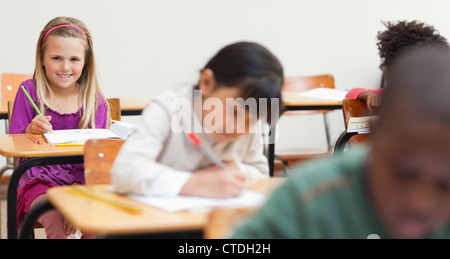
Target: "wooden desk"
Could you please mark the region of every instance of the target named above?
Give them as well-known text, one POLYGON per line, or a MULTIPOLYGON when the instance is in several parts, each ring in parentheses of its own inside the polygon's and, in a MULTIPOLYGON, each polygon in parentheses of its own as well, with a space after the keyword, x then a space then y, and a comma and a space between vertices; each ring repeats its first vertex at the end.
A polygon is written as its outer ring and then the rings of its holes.
MULTIPOLYGON (((285 106, 285 111, 306 110, 331 110, 342 109, 342 102, 338 101, 332 101, 301 96, 297 96, 299 92, 282 92, 283 105, 285 106)), ((275 125, 271 127, 268 148, 268 156, 270 175, 273 176, 274 174, 275 145, 275 125)))
MULTIPOLYGON (((122 116, 125 116, 140 115, 147 105, 147 102, 143 100, 137 98, 131 97, 122 97, 118 99, 120 99, 121 113, 122 116)), ((7 120, 8 118, 8 111, 7 107, 1 107, 0 110, 0 120, 3 119, 7 120)))
POLYGON ((41 140, 42 144, 37 144, 31 141, 27 136, 27 134, 0 134, 0 155, 7 157, 28 157, 29 159, 19 165, 12 173, 8 187, 7 206, 7 216, 8 238, 17 238, 17 188, 20 177, 26 172, 26 170, 34 166, 41 165, 83 163, 83 146, 61 147, 49 144, 43 139, 42 135, 33 135, 41 140))
POLYGON ((147 105, 147 102, 143 100, 137 98, 129 97, 121 97, 120 100, 121 111, 121 115, 124 116, 141 115, 143 110, 144 110, 147 105))
POLYGON ((283 92, 282 95, 283 103, 287 111, 288 110, 327 110, 342 109, 342 101, 332 101, 320 99, 306 97, 302 96, 298 96, 298 92, 283 92))
MULTIPOLYGON (((166 212, 134 201, 124 196, 111 192, 107 190, 108 185, 91 185, 82 187, 89 189, 117 200, 130 202, 139 206, 144 210, 138 214, 133 214, 126 212, 104 203, 73 194, 67 191, 68 186, 55 187, 48 190, 47 195, 49 202, 77 227, 83 232, 101 235, 120 235, 150 233, 159 233, 170 232, 174 233, 186 231, 202 231, 207 222, 209 212, 193 212, 185 211, 173 213, 166 212)), ((268 195, 277 187, 281 184, 285 182, 286 178, 270 178, 268 179, 249 181, 246 188, 268 195)))

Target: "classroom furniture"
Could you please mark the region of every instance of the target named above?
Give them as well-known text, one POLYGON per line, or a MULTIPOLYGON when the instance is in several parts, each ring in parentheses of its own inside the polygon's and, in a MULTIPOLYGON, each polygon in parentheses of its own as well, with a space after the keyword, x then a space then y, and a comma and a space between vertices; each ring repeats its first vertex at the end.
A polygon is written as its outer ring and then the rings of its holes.
POLYGON ((208 219, 204 231, 204 239, 226 239, 230 237, 235 229, 247 218, 251 216, 260 207, 247 207, 243 208, 221 208, 215 209, 209 214, 208 219))
POLYGON ((41 165, 68 164, 83 163, 83 146, 58 147, 58 146, 49 144, 43 139, 42 135, 32 135, 41 140, 42 144, 36 144, 31 141, 26 134, 0 134, 0 155, 13 158, 24 157, 29 158, 19 165, 13 172, 9 182, 7 194, 7 230, 8 238, 17 239, 17 188, 20 177, 31 167, 41 165))
POLYGON ((121 109, 121 115, 124 116, 132 116, 141 115, 143 111, 146 107, 147 106, 147 102, 143 100, 137 98, 131 97, 120 97, 121 109))
MULTIPOLYGON (((1 74, 1 100, 0 115, 0 119, 8 119, 8 123, 5 123, 5 133, 9 133, 9 126, 10 120, 9 120, 12 109, 9 105, 10 105, 9 101, 14 101, 17 91, 19 87, 22 82, 32 78, 32 74, 23 74, 5 73, 1 74)), ((0 168, 0 179, 4 172, 10 169, 12 169, 15 162, 12 158, 6 158, 6 165, 0 168)))
POLYGON ((359 134, 355 132, 347 132, 348 124, 351 117, 360 117, 378 115, 378 109, 372 109, 370 110, 367 106, 366 102, 358 99, 349 99, 347 98, 342 101, 343 107, 343 116, 345 124, 345 130, 341 134, 337 140, 334 149, 334 155, 338 154, 342 152, 347 144, 353 145, 357 144, 366 143, 368 140, 370 134, 359 134))
POLYGON ((115 120, 120 121, 121 119, 121 99, 119 98, 109 98, 107 99, 109 106, 110 110, 111 120, 115 120))
MULTIPOLYGON (((132 203, 142 209, 141 213, 134 214, 126 212, 104 203, 77 195, 69 192, 69 186, 57 187, 51 188, 47 193, 48 200, 41 203, 31 210, 25 224, 29 225, 28 221, 38 217, 40 214, 53 207, 57 209, 80 230, 85 233, 97 234, 100 237, 164 237, 203 237, 203 231, 208 221, 209 212, 205 211, 184 211, 171 213, 160 210, 147 205, 141 204, 124 196, 110 191, 108 185, 96 185, 79 186, 85 190, 94 192, 99 195, 120 202, 132 203)), ((279 178, 275 177, 266 179, 249 181, 247 184, 248 189, 268 195, 277 187, 285 182, 285 178, 279 178)), ((24 226, 20 236, 26 238, 30 226, 24 226)))
MULTIPOLYGON (((109 98, 107 99, 110 109, 111 115, 111 119, 114 120, 120 120, 121 118, 120 102, 120 98, 109 98)), ((12 110, 14 105, 14 101, 10 100, 9 102, 8 100, 8 113, 9 123, 11 118, 12 110)), ((14 163, 9 165, 10 167, 7 169, 16 169, 14 165, 16 164, 16 159, 21 156, 13 156, 8 158, 14 158, 14 163)), ((34 225, 35 228, 39 228, 43 227, 38 223, 34 225)), ((35 145, 35 144, 28 141, 28 145, 32 145, 31 146, 35 145)), ((57 150, 61 150, 62 148, 57 146, 57 150)), ((17 185, 16 187, 12 187, 13 189, 17 189, 17 185)), ((2 173, 4 172, 0 172, 0 178, 2 173)), ((44 143, 47 141, 41 141, 44 143)), ((27 145, 27 142, 23 143, 27 145)), ((33 233, 31 233, 33 237, 34 237, 33 233)), ((12 186, 10 185, 8 189, 12 186)))
MULTIPOLYGON (((314 158, 318 158, 330 156, 331 144, 327 114, 330 110, 310 110, 304 111, 295 110, 297 111, 288 110, 283 113, 283 116, 321 114, 323 115, 323 117, 327 147, 326 149, 298 149, 300 148, 291 149, 277 150, 274 155, 282 161, 284 169, 296 162, 297 162, 314 158)), ((283 92, 298 92, 296 93, 307 91, 316 88, 328 88, 335 89, 334 79, 332 75, 326 74, 328 75, 303 76, 295 77, 286 77, 282 89, 283 92)))
MULTIPOLYGON (((284 84, 282 90, 282 99, 284 107, 283 116, 286 114, 293 114, 292 111, 299 112, 304 115, 308 112, 318 112, 324 114, 324 125, 326 129, 328 125, 326 113, 332 110, 342 109, 342 102, 298 96, 298 94, 312 88, 309 88, 300 88, 304 85, 311 85, 318 87, 324 86, 322 87, 334 88, 334 78, 330 75, 325 75, 308 78, 309 77, 294 77, 291 79, 287 79, 284 84), (320 83, 322 81, 325 83, 320 83), (329 86, 333 85, 333 87, 329 86)), ((275 146, 275 124, 270 127, 269 143, 268 146, 268 156, 270 175, 274 176, 275 146)), ((326 133, 327 142, 329 143, 330 138, 329 133, 326 133)), ((293 157, 285 156, 286 160, 293 157)), ((321 156, 326 154, 324 153, 320 153, 321 156)), ((293 150, 290 154, 295 154, 293 150)), ((289 153, 285 154, 289 156, 289 153)))
POLYGON ((85 179, 85 185, 102 184, 110 184, 111 180, 110 171, 113 163, 125 140, 113 139, 95 139, 86 141, 84 148, 85 179))
MULTIPOLYGON (((1 76, 1 110, 3 111, 7 111, 7 107, 9 99, 10 100, 14 100, 18 89, 19 89, 20 85, 22 82, 32 78, 32 74, 19 74, 7 73, 3 73, 1 76)), ((8 119, 6 118, 0 118, 3 119, 8 119)))

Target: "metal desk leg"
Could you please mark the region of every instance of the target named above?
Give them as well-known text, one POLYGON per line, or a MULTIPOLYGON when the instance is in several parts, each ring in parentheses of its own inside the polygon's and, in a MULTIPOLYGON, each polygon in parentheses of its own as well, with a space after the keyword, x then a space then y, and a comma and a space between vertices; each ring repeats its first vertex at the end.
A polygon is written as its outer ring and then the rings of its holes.
POLYGON ((30 158, 20 164, 12 174, 10 180, 8 187, 7 206, 7 233, 9 239, 16 239, 18 234, 17 229, 17 189, 19 181, 22 175, 30 168, 34 166, 42 165, 71 164, 84 163, 84 159, 83 155, 74 155, 72 156, 65 156, 43 157, 38 157, 30 158))
POLYGON ((269 172, 270 177, 273 177, 274 175, 274 167, 275 153, 274 148, 275 150, 275 126, 271 126, 270 128, 269 135, 268 154, 269 172))

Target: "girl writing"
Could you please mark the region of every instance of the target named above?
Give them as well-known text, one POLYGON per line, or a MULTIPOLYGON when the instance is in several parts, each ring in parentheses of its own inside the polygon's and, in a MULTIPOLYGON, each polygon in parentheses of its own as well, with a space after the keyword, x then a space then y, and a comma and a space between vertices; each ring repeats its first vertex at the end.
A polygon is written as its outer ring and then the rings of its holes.
POLYGON ((252 132, 259 119, 268 114, 277 113, 273 110, 280 110, 281 100, 281 88, 283 81, 283 69, 277 58, 264 47, 256 43, 240 42, 225 47, 214 56, 201 71, 198 85, 167 92, 152 100, 144 111, 142 122, 124 144, 116 159, 112 169, 112 182, 118 192, 148 195, 163 195, 167 196, 184 195, 216 197, 224 198, 238 196, 243 190, 246 179, 255 179, 267 177, 269 172, 267 159, 264 155, 260 134, 252 132), (192 143, 188 136, 190 132, 195 132, 199 139, 226 164, 225 168, 216 165, 192 143), (179 103, 188 103, 192 109, 180 109, 179 103), (233 105, 228 105, 238 99, 244 102, 233 105), (243 121, 240 128, 239 121, 243 121), (273 105, 276 101, 279 106, 273 105))

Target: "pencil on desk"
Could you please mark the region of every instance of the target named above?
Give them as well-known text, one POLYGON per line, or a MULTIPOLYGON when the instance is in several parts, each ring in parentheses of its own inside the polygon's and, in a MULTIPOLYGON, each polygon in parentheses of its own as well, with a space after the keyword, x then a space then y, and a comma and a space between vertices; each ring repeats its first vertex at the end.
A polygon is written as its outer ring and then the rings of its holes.
POLYGON ((37 144, 41 144, 41 141, 37 138, 34 136, 27 134, 28 138, 30 138, 33 142, 37 144))
POLYGON ((75 146, 84 146, 85 144, 85 142, 68 142, 66 143, 59 143, 55 145, 59 147, 75 146))

